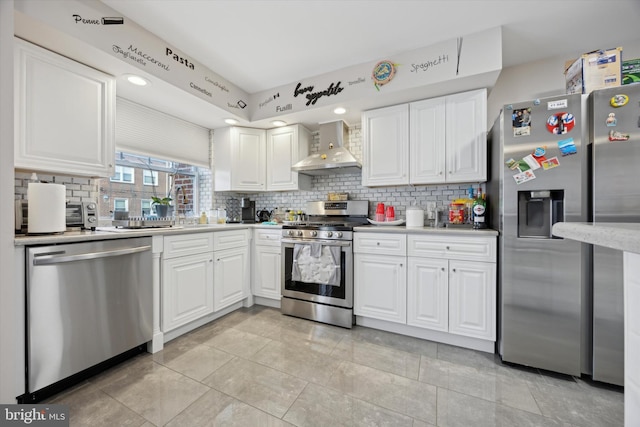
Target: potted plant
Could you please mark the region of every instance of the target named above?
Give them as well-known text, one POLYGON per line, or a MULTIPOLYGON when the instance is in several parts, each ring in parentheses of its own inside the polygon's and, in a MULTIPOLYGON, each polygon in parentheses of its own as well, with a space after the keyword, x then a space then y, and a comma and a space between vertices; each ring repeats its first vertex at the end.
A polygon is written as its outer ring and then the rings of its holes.
POLYGON ((158 217, 163 218, 170 216, 170 211, 172 198, 166 197, 160 198, 152 195, 152 203, 155 207, 155 211, 158 217))

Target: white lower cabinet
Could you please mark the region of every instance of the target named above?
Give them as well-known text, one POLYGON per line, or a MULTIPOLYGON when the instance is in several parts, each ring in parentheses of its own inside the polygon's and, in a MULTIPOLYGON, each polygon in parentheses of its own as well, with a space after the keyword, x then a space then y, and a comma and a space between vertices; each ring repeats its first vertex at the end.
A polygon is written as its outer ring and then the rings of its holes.
POLYGON ((253 274, 252 287, 252 293, 255 296, 276 300, 280 300, 281 296, 281 272, 282 268, 281 261, 281 247, 280 236, 281 230, 270 230, 254 229, 254 236, 253 274))
POLYGON ((214 308, 213 291, 213 240, 211 235, 190 235, 166 236, 164 245, 165 249, 162 264, 162 328, 164 332, 172 330, 213 312, 214 308))
POLYGON ((356 232, 354 239, 354 310, 356 315, 372 319, 400 323, 425 330, 437 331, 450 337, 457 336, 479 339, 483 342, 496 340, 496 238, 492 236, 460 236, 409 234, 395 234, 356 232))
POLYGON ((222 247, 226 248, 214 251, 213 305, 214 311, 218 311, 229 306, 241 301, 247 297, 249 293, 249 281, 250 277, 249 262, 249 250, 248 243, 249 239, 248 230, 238 230, 236 231, 227 231, 214 233, 214 249, 222 247))
POLYGON ((357 253, 354 256, 354 276, 355 280, 354 293, 354 311, 356 315, 366 316, 378 319, 401 323, 406 323, 406 257, 357 253))
POLYGON ((355 233, 354 238, 354 311, 356 315, 399 323, 406 323, 406 235, 386 233, 355 233))
POLYGON ((448 332, 449 301, 448 264, 448 260, 408 257, 408 264, 409 273, 407 283, 407 325, 448 332))
POLYGON ((461 335, 491 340, 496 340, 496 263, 449 260, 449 332, 461 335))

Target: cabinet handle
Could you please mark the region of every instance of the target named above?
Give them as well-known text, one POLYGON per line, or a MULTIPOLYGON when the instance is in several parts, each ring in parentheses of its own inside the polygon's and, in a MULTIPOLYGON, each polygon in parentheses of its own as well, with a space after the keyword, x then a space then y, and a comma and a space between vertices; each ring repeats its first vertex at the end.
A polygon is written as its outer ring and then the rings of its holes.
POLYGON ((454 272, 455 274, 456 270, 455 268, 451 270, 453 271, 451 272, 454 272))
POLYGON ((380 242, 377 242, 376 245, 379 246, 380 244, 380 242))
POLYGON ((449 250, 451 248, 448 246, 446 246, 446 250, 449 250))
POLYGON ((441 271, 445 271, 445 268, 443 267, 442 266, 441 271))
POLYGON ((219 257, 218 259, 215 260, 219 262, 220 260, 220 259, 219 257))
POLYGON ((209 262, 213 262, 213 259, 210 259, 209 262))
POLYGON ((401 267, 403 267, 403 264, 401 263, 398 265, 401 267))

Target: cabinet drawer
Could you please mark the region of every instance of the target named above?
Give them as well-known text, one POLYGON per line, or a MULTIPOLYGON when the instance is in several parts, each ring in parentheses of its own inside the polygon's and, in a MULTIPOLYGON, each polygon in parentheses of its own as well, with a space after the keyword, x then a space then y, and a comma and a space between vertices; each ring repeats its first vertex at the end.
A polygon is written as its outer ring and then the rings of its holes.
POLYGON ((364 253, 390 255, 406 256, 406 248, 407 236, 403 234, 371 233, 362 233, 358 232, 354 234, 354 253, 364 253))
POLYGON ((279 229, 275 230, 254 229, 254 241, 255 245, 266 246, 280 246, 281 232, 283 231, 279 229))
POLYGON ((234 230, 232 231, 225 231, 215 232, 213 239, 214 239, 213 243, 215 251, 239 247, 248 246, 249 234, 250 230, 234 230))
POLYGON ((432 236, 408 235, 408 256, 440 258, 489 262, 496 262, 497 241, 495 237, 482 237, 460 236, 453 237, 447 236, 432 236))
POLYGON ((191 234, 184 234, 164 237, 164 259, 168 259, 183 256, 204 253, 213 251, 213 233, 193 233, 191 234))

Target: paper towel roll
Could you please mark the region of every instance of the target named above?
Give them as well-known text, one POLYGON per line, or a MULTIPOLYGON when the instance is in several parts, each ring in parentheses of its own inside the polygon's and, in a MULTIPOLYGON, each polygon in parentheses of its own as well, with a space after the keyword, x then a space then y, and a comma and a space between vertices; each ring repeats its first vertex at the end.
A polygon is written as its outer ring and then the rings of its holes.
POLYGON ((406 227, 424 227, 424 210, 417 207, 408 207, 406 211, 406 227))
POLYGON ((51 233, 64 232, 66 229, 66 187, 60 184, 38 183, 29 183, 27 195, 28 201, 28 233, 51 233))

